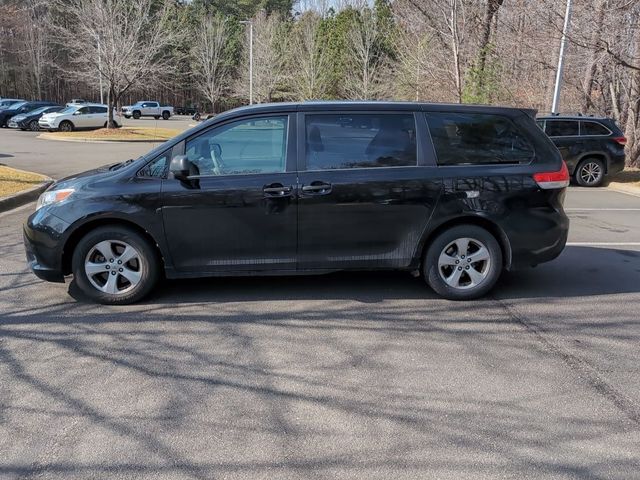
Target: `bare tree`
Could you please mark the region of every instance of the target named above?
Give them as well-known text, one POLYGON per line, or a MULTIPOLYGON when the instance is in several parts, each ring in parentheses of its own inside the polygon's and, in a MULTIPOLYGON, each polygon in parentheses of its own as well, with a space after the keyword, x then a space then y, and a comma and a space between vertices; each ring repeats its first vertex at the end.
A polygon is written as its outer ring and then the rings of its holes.
POLYGON ((192 48, 195 85, 210 102, 214 112, 216 107, 216 103, 229 87, 233 65, 230 51, 229 42, 232 32, 229 20, 218 16, 207 16, 202 19, 198 34, 192 48))
POLYGON ((170 18, 173 2, 169 0, 58 0, 57 5, 64 14, 65 22, 57 25, 55 30, 60 44, 69 50, 73 69, 66 71, 96 86, 101 75, 107 89, 108 117, 107 128, 114 128, 113 113, 122 95, 131 89, 143 85, 147 87, 160 82, 173 69, 174 63, 169 56, 178 34, 171 27, 170 18))
POLYGON ((382 76, 387 60, 384 53, 380 47, 381 36, 387 33, 381 30, 373 11, 366 6, 358 12, 358 16, 348 34, 348 67, 346 71, 344 90, 348 98, 359 99, 375 99, 383 96, 384 85, 382 81, 382 76))
POLYGON ((25 19, 27 22, 27 28, 23 29, 23 43, 22 48, 26 55, 32 76, 33 80, 33 92, 37 99, 42 99, 44 75, 45 69, 48 62, 48 55, 51 49, 49 34, 49 26, 51 17, 47 2, 39 0, 27 0, 24 7, 25 19))
POLYGON ((395 82, 403 91, 404 97, 420 101, 429 98, 428 93, 428 85, 433 84, 437 79, 431 68, 432 52, 431 40, 427 33, 420 29, 402 29, 397 38, 396 46, 398 54, 398 64, 396 70, 395 82))
POLYGON ((296 23, 291 34, 290 42, 291 46, 289 59, 290 65, 288 78, 294 98, 298 100, 320 99, 326 95, 329 81, 328 56, 325 45, 322 39, 320 29, 320 17, 315 12, 306 12, 296 23))

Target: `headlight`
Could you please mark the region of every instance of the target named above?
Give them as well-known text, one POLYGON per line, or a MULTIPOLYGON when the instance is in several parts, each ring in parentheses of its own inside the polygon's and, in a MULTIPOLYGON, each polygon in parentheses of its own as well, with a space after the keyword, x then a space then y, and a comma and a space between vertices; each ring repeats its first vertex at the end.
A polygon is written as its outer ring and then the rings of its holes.
POLYGON ((57 203, 61 202, 67 199, 75 190, 73 189, 62 189, 58 190, 53 190, 45 192, 41 194, 38 200, 36 207, 36 211, 42 207, 50 204, 57 203))

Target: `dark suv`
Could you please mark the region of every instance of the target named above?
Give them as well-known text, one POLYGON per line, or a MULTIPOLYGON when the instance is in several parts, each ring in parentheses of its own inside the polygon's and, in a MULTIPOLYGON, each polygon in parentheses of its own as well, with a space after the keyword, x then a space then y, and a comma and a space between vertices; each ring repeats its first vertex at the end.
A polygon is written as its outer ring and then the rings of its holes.
POLYGON ((625 163, 625 146, 627 141, 622 132, 612 119, 581 116, 568 116, 552 115, 537 118, 537 122, 558 148, 569 169, 569 173, 579 185, 586 187, 596 187, 602 185, 606 176, 616 173, 624 169, 625 163))
POLYGON ((91 298, 102 303, 125 304, 146 296, 162 274, 169 278, 229 275, 283 275, 324 273, 332 271, 398 269, 420 274, 437 293, 449 299, 471 299, 491 290, 503 270, 536 265, 556 258, 565 246, 569 223, 562 206, 570 175, 556 148, 534 123, 535 112, 509 108, 378 102, 317 102, 250 106, 226 112, 174 138, 139 159, 116 164, 59 181, 41 196, 36 211, 25 223, 24 232, 28 262, 34 273, 45 280, 61 282, 72 272, 79 288, 91 298))

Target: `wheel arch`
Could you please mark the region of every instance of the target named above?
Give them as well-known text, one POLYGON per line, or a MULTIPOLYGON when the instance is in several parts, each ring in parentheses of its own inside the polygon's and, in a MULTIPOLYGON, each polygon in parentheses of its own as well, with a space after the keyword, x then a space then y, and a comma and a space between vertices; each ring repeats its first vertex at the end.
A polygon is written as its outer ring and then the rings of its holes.
POLYGON ((595 151, 597 152, 589 152, 582 154, 576 163, 576 167, 572 173, 574 176, 582 164, 586 161, 590 159, 595 159, 603 161, 605 171, 605 175, 608 174, 609 158, 607 154, 603 152, 595 151))
POLYGON ((474 225, 485 229, 495 237, 501 249, 503 258, 503 268, 510 270, 512 263, 512 249, 508 237, 502 228, 495 222, 484 217, 473 215, 466 215, 445 220, 425 234, 422 240, 418 251, 420 255, 418 260, 421 268, 428 249, 436 237, 450 228, 462 225, 474 225))
POLYGON ((139 225, 126 219, 109 217, 110 218, 96 218, 83 223, 73 230, 64 243, 62 257, 62 268, 64 276, 70 274, 72 270, 71 265, 74 250, 82 238, 91 231, 97 228, 111 225, 129 228, 139 234, 148 241, 162 262, 163 268, 165 264, 165 256, 158 242, 150 232, 139 225))

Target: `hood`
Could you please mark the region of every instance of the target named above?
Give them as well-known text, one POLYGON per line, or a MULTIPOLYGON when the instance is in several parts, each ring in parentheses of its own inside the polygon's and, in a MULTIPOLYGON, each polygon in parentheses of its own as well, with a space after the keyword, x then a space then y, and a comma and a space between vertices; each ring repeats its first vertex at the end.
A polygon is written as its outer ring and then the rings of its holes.
POLYGON ((27 116, 23 114, 19 114, 19 115, 14 116, 10 119, 16 122, 19 122, 24 120, 28 117, 27 116))
MULTIPOLYGON (((86 171, 69 176, 55 182, 49 189, 73 188, 79 190, 86 186, 90 185, 119 174, 125 171, 126 168, 135 162, 132 158, 124 162, 120 162, 104 165, 97 168, 86 171)), ((138 160, 142 159, 144 157, 140 157, 138 160)))
POLYGON ((42 115, 41 118, 45 119, 50 118, 54 118, 58 116, 63 115, 59 112, 50 112, 52 113, 47 113, 42 115))

